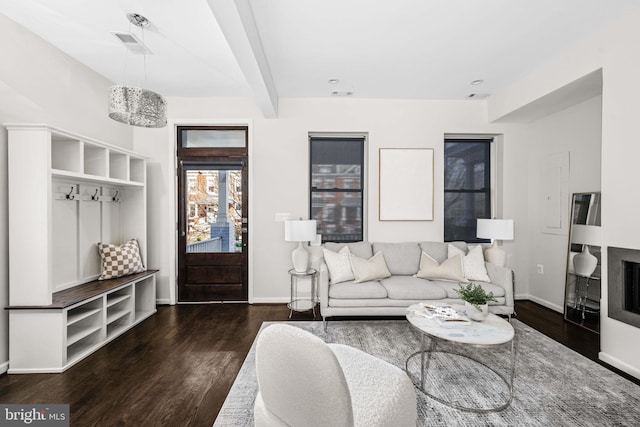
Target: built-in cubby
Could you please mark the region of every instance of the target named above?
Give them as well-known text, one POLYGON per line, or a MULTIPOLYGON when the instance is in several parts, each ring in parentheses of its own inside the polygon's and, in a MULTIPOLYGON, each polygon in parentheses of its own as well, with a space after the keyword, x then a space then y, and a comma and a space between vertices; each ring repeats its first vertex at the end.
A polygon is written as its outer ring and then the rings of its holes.
POLYGON ((81 155, 82 147, 81 142, 75 139, 71 139, 64 135, 52 134, 50 138, 51 154, 51 162, 50 167, 53 169, 67 172, 80 173, 82 172, 82 166, 81 155))
POLYGON ((123 180, 128 180, 128 168, 129 164, 127 155, 119 152, 109 151, 109 177, 114 179, 123 180))
POLYGON ((91 175, 104 178, 108 176, 108 151, 105 147, 96 146, 88 143, 84 145, 84 174, 91 175))
POLYGON ((129 171, 130 173, 129 180, 135 182, 141 182, 139 183, 145 182, 145 162, 141 159, 130 157, 129 161, 130 161, 129 171))
POLYGON ((152 315, 156 312, 155 299, 156 286, 155 277, 157 269, 115 279, 90 282, 68 289, 53 294, 53 303, 48 306, 10 306, 10 360, 9 373, 30 373, 61 372, 152 315))
POLYGON ((10 372, 60 372, 155 312, 156 287, 154 271, 123 278, 98 281, 102 265, 96 243, 120 244, 133 238, 138 240, 143 263, 146 267, 146 158, 128 150, 67 131, 40 124, 4 124, 8 131, 9 221, 9 262, 10 372))

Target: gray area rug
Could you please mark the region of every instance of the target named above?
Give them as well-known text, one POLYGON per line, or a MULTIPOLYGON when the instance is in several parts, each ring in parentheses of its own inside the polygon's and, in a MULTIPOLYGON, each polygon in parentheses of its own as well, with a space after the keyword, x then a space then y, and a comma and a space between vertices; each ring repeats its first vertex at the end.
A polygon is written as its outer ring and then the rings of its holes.
MULTIPOLYGON (((418 392, 418 426, 640 426, 640 387, 545 336, 517 320, 511 321, 516 331, 516 364, 513 401, 509 407, 501 412, 480 414, 452 409, 418 392)), ((330 321, 327 333, 323 331, 322 322, 290 322, 290 324, 312 332, 327 342, 348 344, 404 369, 406 358, 420 348, 420 336, 403 320, 383 321, 330 321)), ((437 354, 432 360, 426 387, 436 396, 467 406, 482 408, 500 405, 509 399, 507 386, 496 374, 464 358, 448 354, 437 354)), ((253 426, 253 406, 257 390, 254 343, 214 424, 215 427, 238 426, 253 426)), ((437 349, 469 355, 484 362, 506 377, 509 372, 510 346, 480 347, 446 345, 437 349)), ((419 378, 419 358, 413 358, 409 365, 409 372, 413 378, 419 378)))

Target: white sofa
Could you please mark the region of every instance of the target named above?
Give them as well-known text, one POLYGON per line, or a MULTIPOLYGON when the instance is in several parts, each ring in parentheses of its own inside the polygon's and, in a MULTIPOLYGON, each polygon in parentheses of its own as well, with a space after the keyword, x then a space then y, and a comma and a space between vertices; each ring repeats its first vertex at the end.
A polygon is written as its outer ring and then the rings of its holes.
MULTIPOLYGON (((330 278, 328 267, 323 258, 319 259, 319 294, 321 315, 325 321, 332 316, 404 316, 407 307, 418 302, 442 302, 452 304, 463 304, 456 291, 459 287, 459 283, 454 281, 430 280, 414 277, 419 270, 422 251, 439 263, 448 259, 448 243, 438 242, 411 242, 401 243, 359 242, 345 244, 325 243, 323 248, 337 252, 347 245, 351 254, 361 258, 368 259, 378 252, 382 252, 391 277, 359 283, 349 281, 332 284, 330 278)), ((490 302, 489 309, 491 313, 510 316, 514 313, 513 275, 510 269, 493 264, 484 263, 491 282, 472 281, 479 284, 488 292, 492 292, 498 302, 490 302)), ((468 248, 465 242, 453 242, 455 246, 467 254, 468 248)))

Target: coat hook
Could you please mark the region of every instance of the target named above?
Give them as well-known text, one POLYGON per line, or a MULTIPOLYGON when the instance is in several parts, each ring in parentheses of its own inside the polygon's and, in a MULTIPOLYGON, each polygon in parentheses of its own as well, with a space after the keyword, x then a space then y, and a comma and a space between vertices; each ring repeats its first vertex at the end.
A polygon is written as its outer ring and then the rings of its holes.
POLYGON ((74 188, 75 187, 71 186, 71 189, 69 193, 65 196, 67 200, 74 200, 75 196, 75 195, 72 194, 74 190, 74 188))
POLYGON ((94 200, 95 201, 99 200, 99 196, 98 195, 99 189, 96 189, 94 194, 95 195, 91 196, 91 200, 94 200))
POLYGON ((113 201, 115 202, 119 202, 119 190, 117 190, 113 197, 113 201))

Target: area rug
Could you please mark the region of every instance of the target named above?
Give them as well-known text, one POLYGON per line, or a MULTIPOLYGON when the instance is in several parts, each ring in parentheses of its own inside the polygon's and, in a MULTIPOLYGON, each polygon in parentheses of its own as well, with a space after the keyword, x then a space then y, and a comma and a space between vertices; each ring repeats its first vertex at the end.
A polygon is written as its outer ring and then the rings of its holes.
MULTIPOLYGON (((439 403, 418 391, 418 426, 637 426, 640 419, 640 387, 547 337, 517 320, 511 321, 516 331, 516 358, 513 399, 509 407, 498 413, 476 413, 457 410, 439 403)), ((289 322, 295 326, 310 331, 327 342, 351 345, 404 369, 406 358, 420 348, 420 336, 403 320, 379 321, 330 321, 327 332, 323 331, 322 322, 289 322)), ((432 359, 426 383, 428 391, 448 401, 478 408, 497 406, 509 399, 507 386, 495 373, 462 357, 441 352, 432 359)), ((255 341, 214 423, 214 427, 241 426, 253 426, 253 407, 257 389, 255 373, 255 341)), ((480 360, 504 376, 509 375, 510 346, 483 347, 455 346, 441 348, 452 353, 461 353, 480 360)), ((412 358, 409 364, 409 374, 415 379, 419 378, 419 358, 412 358)), ((264 322, 262 329, 270 323, 264 322)))

